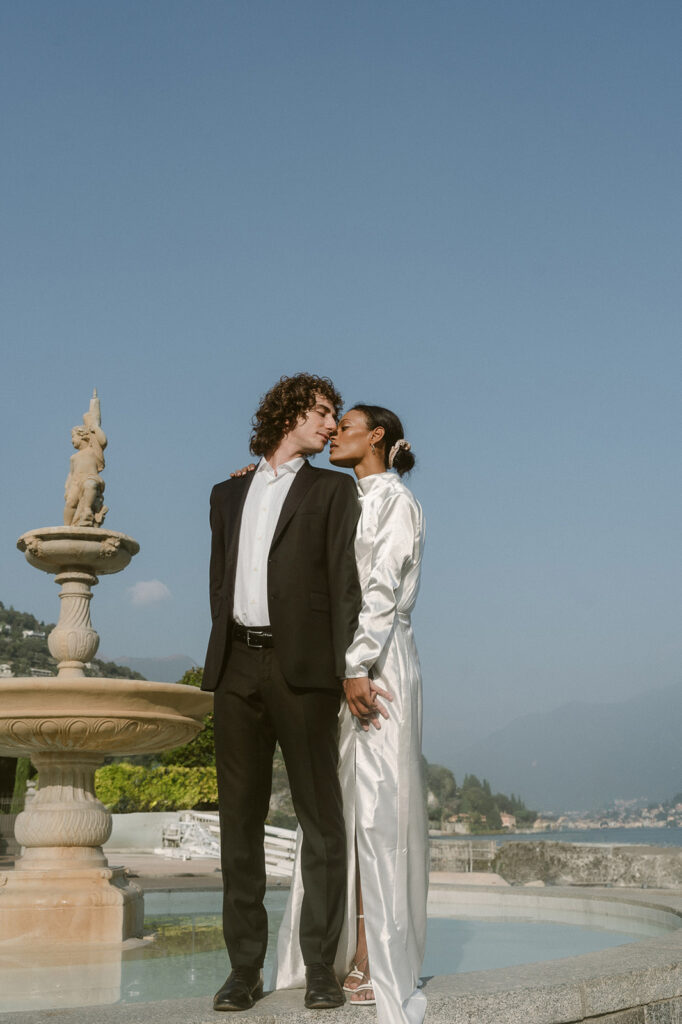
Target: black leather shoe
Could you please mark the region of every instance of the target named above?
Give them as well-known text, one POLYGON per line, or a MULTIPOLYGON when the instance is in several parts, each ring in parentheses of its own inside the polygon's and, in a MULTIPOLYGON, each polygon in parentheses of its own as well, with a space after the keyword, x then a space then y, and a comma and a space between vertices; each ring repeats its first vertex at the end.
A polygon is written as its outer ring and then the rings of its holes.
POLYGON ((240 1011, 250 1009, 263 994, 263 986, 260 968, 242 967, 236 967, 231 972, 223 985, 216 994, 213 1001, 213 1009, 219 1011, 240 1011))
POLYGON ((306 1008, 315 1009, 335 1008, 344 1004, 345 998, 338 980, 335 974, 333 966, 322 964, 314 964, 306 967, 306 989, 304 1001, 306 1008))

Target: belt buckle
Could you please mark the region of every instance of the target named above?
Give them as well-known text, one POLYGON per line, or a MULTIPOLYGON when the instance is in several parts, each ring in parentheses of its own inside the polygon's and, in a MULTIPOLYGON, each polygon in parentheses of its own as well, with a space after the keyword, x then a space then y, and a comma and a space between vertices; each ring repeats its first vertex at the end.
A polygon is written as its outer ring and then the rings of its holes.
POLYGON ((246 631, 246 642, 248 647, 257 649, 262 647, 262 644, 257 642, 251 642, 251 636, 258 637, 259 635, 257 631, 253 631, 248 629, 246 631))

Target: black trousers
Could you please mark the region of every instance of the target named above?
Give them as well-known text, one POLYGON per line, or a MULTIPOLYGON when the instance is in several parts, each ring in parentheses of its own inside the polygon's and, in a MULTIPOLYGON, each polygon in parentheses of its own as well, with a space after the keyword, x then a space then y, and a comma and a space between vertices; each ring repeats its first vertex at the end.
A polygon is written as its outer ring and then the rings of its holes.
POLYGON ((224 936, 232 967, 261 967, 265 957, 268 934, 267 915, 263 905, 266 881, 263 841, 272 783, 272 765, 275 743, 279 741, 289 778, 294 808, 303 833, 301 863, 304 892, 300 928, 300 943, 305 964, 334 962, 344 916, 346 875, 345 830, 337 771, 339 694, 329 690, 293 689, 281 675, 274 648, 254 649, 234 640, 228 663, 214 699, 214 722, 221 833, 221 858, 224 888, 223 917, 224 936))

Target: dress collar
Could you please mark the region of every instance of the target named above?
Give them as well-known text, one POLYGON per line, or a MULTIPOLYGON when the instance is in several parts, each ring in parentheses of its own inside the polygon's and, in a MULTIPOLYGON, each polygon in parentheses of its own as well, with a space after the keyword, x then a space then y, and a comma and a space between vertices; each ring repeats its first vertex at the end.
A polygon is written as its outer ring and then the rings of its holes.
POLYGON ((377 481, 384 480, 389 474, 389 470, 381 473, 371 474, 357 481, 357 485, 361 496, 365 495, 373 488, 377 481))

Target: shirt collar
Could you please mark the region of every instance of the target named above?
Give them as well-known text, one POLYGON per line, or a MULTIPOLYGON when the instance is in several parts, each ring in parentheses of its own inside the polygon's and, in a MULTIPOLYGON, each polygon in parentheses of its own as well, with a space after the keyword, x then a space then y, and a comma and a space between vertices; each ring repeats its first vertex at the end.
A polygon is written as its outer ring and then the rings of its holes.
POLYGON ((278 466, 276 474, 266 458, 262 458, 257 466, 256 473, 264 473, 269 482, 279 478, 289 473, 296 474, 306 461, 304 457, 300 456, 292 459, 278 466))

